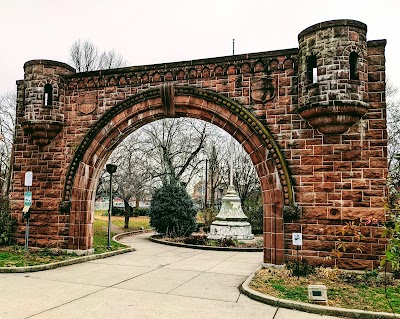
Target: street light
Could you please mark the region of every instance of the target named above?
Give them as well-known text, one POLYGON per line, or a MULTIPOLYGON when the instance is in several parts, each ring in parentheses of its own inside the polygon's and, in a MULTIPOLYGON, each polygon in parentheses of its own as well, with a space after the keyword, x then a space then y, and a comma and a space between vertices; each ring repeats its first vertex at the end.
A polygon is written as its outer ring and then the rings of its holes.
POLYGON ((117 168, 117 165, 113 164, 106 164, 106 169, 107 171, 110 175, 110 183, 109 202, 108 221, 108 235, 107 248, 110 249, 111 247, 110 241, 111 231, 111 218, 113 206, 112 184, 112 175, 116 172, 117 168))

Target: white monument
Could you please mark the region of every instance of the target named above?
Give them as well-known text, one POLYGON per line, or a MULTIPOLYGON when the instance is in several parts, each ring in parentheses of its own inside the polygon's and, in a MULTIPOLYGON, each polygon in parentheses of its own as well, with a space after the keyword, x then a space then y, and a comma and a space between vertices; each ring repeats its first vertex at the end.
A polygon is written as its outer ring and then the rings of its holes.
MULTIPOLYGON (((207 238, 211 239, 232 238, 246 240, 250 240, 254 238, 251 230, 251 226, 249 222, 247 222, 247 218, 242 209, 240 198, 233 184, 233 154, 231 155, 230 184, 227 193, 222 199, 222 203, 221 208, 215 220, 210 227, 210 232, 207 238)), ((233 143, 231 143, 231 150, 233 146, 233 143)))

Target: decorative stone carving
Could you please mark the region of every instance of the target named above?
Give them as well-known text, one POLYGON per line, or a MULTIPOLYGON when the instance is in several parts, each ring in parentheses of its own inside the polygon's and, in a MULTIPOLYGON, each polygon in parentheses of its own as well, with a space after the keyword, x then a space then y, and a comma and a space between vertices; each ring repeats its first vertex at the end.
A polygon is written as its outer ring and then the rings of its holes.
POLYGON ((98 105, 98 99, 97 92, 83 92, 85 93, 80 93, 78 97, 78 110, 81 114, 86 115, 93 113, 96 109, 98 105))
POLYGON ((310 125, 321 133, 326 134, 344 134, 350 127, 358 122, 362 116, 366 114, 368 110, 367 103, 359 101, 331 101, 327 103, 318 103, 305 106, 299 109, 299 113, 310 125))
POLYGON ((165 83, 160 86, 160 94, 163 106, 165 116, 166 115, 174 116, 175 115, 174 96, 174 84, 172 83, 165 83))
POLYGON ((30 136, 34 144, 40 146, 44 146, 49 144, 57 135, 63 128, 63 123, 58 121, 42 121, 44 120, 36 121, 32 120, 28 120, 21 123, 24 130, 24 132, 30 136))
POLYGON ((260 78, 256 78, 252 79, 251 86, 251 97, 253 101, 258 102, 265 104, 267 101, 272 100, 275 96, 275 92, 276 82, 274 78, 268 77, 262 77, 260 78))

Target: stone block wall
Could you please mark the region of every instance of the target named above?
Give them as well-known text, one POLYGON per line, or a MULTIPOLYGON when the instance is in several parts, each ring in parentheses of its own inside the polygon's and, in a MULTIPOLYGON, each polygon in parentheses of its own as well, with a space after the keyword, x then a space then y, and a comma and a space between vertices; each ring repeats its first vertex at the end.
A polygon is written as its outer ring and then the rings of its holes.
MULTIPOLYGON (((302 232, 305 240, 300 254, 317 264, 336 264, 341 267, 355 269, 376 267, 379 257, 384 252, 385 240, 380 237, 380 226, 366 222, 375 219, 382 223, 385 219, 383 203, 386 194, 387 156, 384 40, 366 42, 366 25, 350 20, 341 20, 321 24, 308 28, 304 37, 300 34, 300 48, 163 64, 79 73, 62 64, 36 61, 27 63, 25 79, 18 82, 17 131, 14 149, 13 179, 11 193, 13 213, 20 221, 18 240, 23 241, 24 227, 21 218, 24 173, 29 170, 34 172, 31 245, 87 250, 91 248, 93 231, 93 191, 99 171, 114 148, 123 138, 146 122, 173 115, 167 112, 162 98, 152 93, 166 83, 174 84, 175 95, 171 99, 176 116, 188 116, 206 120, 225 129, 239 141, 250 155, 259 173, 264 199, 264 218, 265 262, 281 263, 294 255, 295 251, 291 244, 291 232, 302 232), (36 77, 43 75, 42 84, 47 80, 56 81, 55 104, 52 110, 63 116, 62 129, 53 136, 27 129, 24 124, 32 104, 30 90, 32 71, 36 77), (311 110, 320 117, 340 119, 333 124, 340 127, 342 119, 351 117, 351 121, 345 122, 349 129, 342 133, 320 133, 321 126, 315 128, 310 117, 302 117, 302 110, 311 110), (351 82, 348 78, 348 60, 334 57, 339 42, 344 44, 339 51, 347 57, 352 49, 359 53, 359 80, 351 82), (319 84, 305 84, 307 70, 305 63, 310 52, 317 55, 319 84), (283 206, 300 206, 301 215, 299 220, 283 220, 283 206), (363 237, 360 242, 349 234, 342 235, 342 228, 351 221, 358 225, 363 237), (324 44, 330 58, 324 59, 314 35, 322 39, 339 39, 329 47, 329 40, 324 44), (323 102, 338 101, 327 105, 350 105, 355 108, 337 113, 333 107, 327 115, 323 102), (339 259, 333 253, 340 242, 346 242, 347 250, 339 259), (195 95, 179 92, 179 87, 194 88, 195 95), (29 68, 44 65, 54 73, 29 68), (48 144, 34 143, 44 135, 49 140, 48 144), (207 98, 203 90, 213 92, 207 98), (111 116, 110 110, 115 110, 120 110, 111 116), (249 122, 251 115, 257 119, 249 122), (95 128, 97 133, 90 135, 95 128)), ((50 110, 40 108, 37 116, 50 110)), ((41 88, 35 94, 42 94, 41 88)))

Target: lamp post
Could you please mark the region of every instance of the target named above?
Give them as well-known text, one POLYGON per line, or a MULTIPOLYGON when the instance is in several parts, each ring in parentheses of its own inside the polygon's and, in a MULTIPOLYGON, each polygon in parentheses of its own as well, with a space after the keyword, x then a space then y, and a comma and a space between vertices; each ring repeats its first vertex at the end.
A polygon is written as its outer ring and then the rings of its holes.
POLYGON ((113 206, 113 202, 112 185, 112 175, 116 172, 117 168, 117 165, 113 164, 106 164, 106 169, 107 171, 110 175, 110 183, 109 202, 108 221, 108 235, 107 248, 110 249, 111 247, 110 241, 111 231, 111 218, 113 206))

